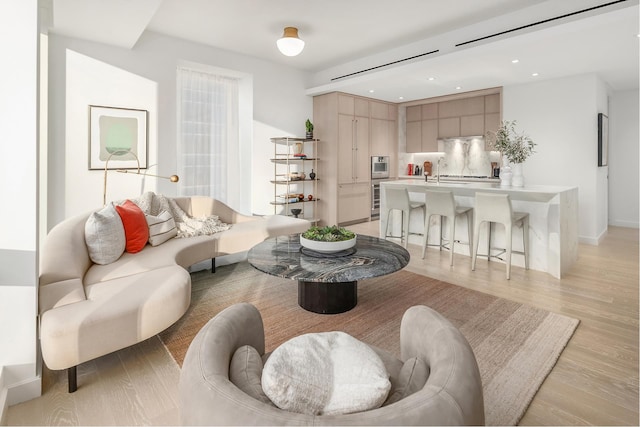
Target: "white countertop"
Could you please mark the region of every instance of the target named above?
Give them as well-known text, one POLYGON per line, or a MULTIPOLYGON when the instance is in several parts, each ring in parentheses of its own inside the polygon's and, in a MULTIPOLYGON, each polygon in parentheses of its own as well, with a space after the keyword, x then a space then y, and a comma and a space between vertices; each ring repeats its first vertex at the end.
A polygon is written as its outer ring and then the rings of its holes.
POLYGON ((438 190, 445 191, 452 191, 454 195, 465 196, 474 196, 477 191, 508 193, 513 200, 525 200, 547 202, 557 194, 569 191, 577 190, 577 187, 559 186, 526 185, 523 187, 502 187, 499 182, 445 181, 438 183, 434 181, 425 182, 424 179, 397 179, 399 180, 383 181, 381 185, 397 186, 406 187, 410 191, 438 190))

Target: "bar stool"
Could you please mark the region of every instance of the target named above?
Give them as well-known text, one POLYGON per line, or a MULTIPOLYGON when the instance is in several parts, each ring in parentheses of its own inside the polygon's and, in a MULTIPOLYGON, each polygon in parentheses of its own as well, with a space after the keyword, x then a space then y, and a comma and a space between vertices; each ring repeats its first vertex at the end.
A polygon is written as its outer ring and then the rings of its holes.
POLYGON ((415 202, 410 200, 408 190, 405 188, 391 188, 387 185, 385 188, 385 196, 387 212, 386 217, 386 224, 384 224, 384 240, 388 237, 398 237, 396 236, 388 236, 388 230, 390 214, 394 210, 400 210, 402 213, 402 233, 400 237, 401 241, 405 235, 404 246, 406 248, 408 243, 410 216, 412 211, 416 209, 422 209, 423 213, 425 212, 425 202, 415 202), (405 214, 407 218, 405 222, 405 214))
POLYGON ((510 280, 511 262, 511 252, 524 255, 525 259, 525 269, 529 268, 528 256, 529 238, 529 214, 524 212, 513 212, 511 202, 508 194, 484 193, 478 192, 475 197, 476 201, 475 210, 474 233, 474 242, 472 258, 472 270, 476 270, 475 269, 479 239, 479 233, 480 225, 484 222, 488 222, 487 255, 488 262, 492 256, 497 257, 503 253, 506 253, 506 278, 510 280), (498 255, 491 255, 491 223, 500 223, 504 225, 505 229, 506 248, 501 251, 498 255), (522 226, 523 232, 523 251, 512 251, 512 229, 513 225, 522 226))
POLYGON ((452 192, 448 191, 430 191, 425 191, 426 201, 425 230, 423 242, 422 257, 424 259, 428 243, 429 229, 429 222, 432 215, 440 215, 440 233, 439 244, 434 246, 439 246, 441 251, 443 247, 447 248, 443 243, 443 218, 446 218, 449 226, 450 266, 453 266, 453 258, 455 238, 455 224, 457 216, 466 215, 467 219, 469 253, 471 257, 472 245, 472 230, 473 208, 457 206, 452 192))

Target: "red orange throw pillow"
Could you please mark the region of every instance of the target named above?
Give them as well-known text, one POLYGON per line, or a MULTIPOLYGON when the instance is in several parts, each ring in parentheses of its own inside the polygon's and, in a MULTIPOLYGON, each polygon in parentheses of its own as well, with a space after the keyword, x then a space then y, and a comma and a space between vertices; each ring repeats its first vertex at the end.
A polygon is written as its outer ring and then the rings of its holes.
POLYGON ((126 242, 125 250, 130 253, 136 253, 142 250, 146 244, 149 238, 149 234, 148 227, 144 212, 134 203, 127 199, 124 204, 115 206, 124 226, 126 242))

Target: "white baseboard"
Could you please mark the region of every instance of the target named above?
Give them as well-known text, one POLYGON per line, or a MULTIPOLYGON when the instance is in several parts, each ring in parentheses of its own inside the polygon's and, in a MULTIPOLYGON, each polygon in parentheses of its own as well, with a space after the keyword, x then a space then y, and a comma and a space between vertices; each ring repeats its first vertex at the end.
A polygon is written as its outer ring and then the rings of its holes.
POLYGON ((38 374, 38 376, 27 379, 19 383, 11 385, 8 389, 7 400, 8 405, 13 405, 27 401, 41 396, 42 390, 41 384, 42 384, 41 378, 38 374))
POLYGON ((7 415, 9 406, 39 397, 41 394, 41 380, 40 376, 28 379, 16 384, 9 386, 6 384, 7 372, 5 367, 0 367, 0 426, 3 426, 7 425, 7 415))

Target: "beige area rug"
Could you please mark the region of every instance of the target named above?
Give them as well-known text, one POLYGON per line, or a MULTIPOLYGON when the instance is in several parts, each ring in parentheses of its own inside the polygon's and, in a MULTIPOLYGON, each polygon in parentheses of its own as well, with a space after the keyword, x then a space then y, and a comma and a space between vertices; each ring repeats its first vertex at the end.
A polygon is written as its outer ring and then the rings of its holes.
POLYGON ((205 323, 226 307, 239 302, 249 302, 255 305, 262 315, 266 333, 266 350, 271 351, 286 340, 304 333, 340 330, 366 342, 384 349, 399 357, 399 335, 401 318, 406 309, 414 305, 426 305, 438 311, 462 331, 474 350, 482 377, 487 425, 515 425, 520 420, 538 389, 555 364, 578 324, 577 320, 405 271, 358 282, 358 305, 349 312, 335 315, 320 315, 303 310, 297 303, 297 281, 277 278, 257 271, 246 262, 217 268, 215 275, 205 270, 192 274, 192 301, 190 310, 176 323, 159 336, 180 366, 190 342, 205 323))

